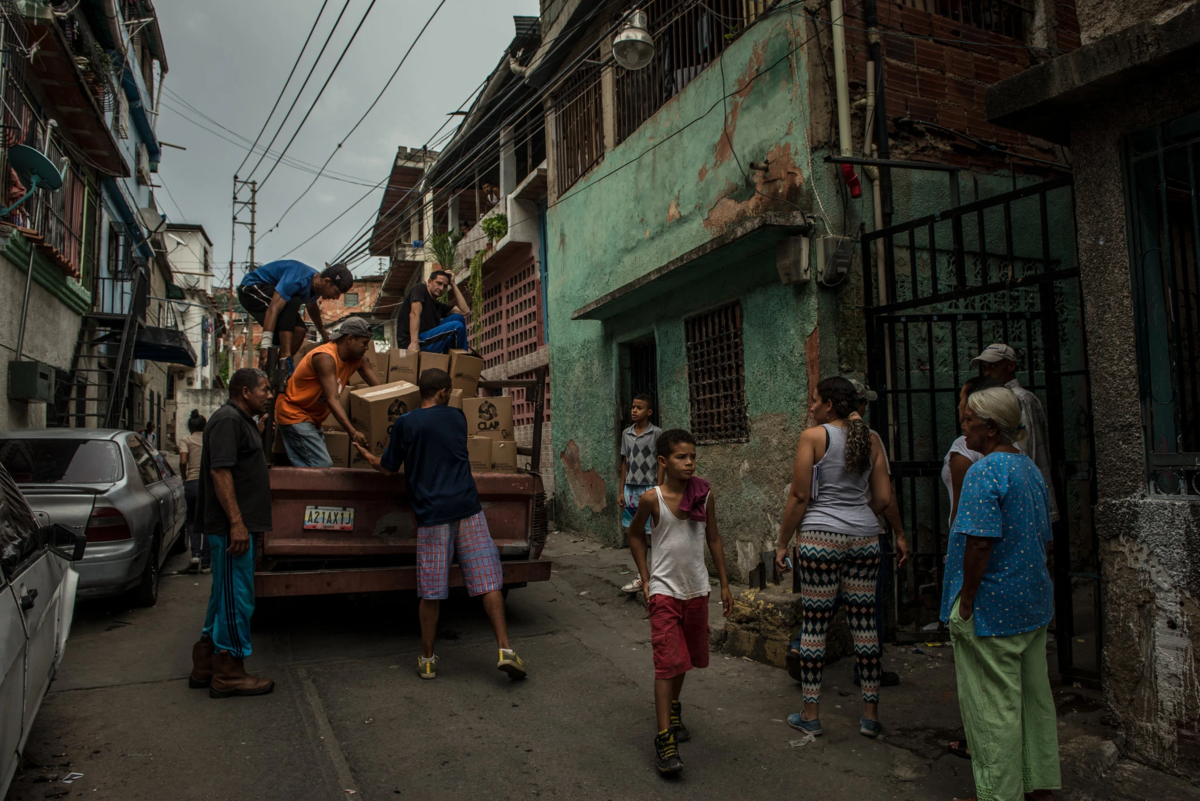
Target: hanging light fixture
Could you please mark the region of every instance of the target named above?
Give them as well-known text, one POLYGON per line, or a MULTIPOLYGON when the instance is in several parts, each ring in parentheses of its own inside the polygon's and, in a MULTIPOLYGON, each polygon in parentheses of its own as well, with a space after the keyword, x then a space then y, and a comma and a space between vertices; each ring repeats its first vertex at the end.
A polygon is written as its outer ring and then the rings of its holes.
POLYGON ((648 17, 644 11, 636 10, 631 12, 613 41, 613 56, 618 65, 630 71, 640 70, 649 65, 655 55, 655 44, 648 31, 648 17))

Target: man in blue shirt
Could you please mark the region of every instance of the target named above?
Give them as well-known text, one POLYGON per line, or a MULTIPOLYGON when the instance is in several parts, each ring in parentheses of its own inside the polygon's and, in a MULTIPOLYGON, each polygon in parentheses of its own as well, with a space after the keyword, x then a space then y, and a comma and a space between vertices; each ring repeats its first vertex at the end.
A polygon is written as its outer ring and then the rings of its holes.
POLYGON ((323 340, 327 339, 322 320, 318 299, 336 299, 351 288, 354 282, 353 275, 345 264, 329 265, 321 272, 301 262, 293 260, 278 260, 259 266, 244 277, 238 289, 238 298, 243 307, 263 328, 261 343, 262 351, 261 358, 265 363, 266 349, 278 344, 280 348, 280 358, 286 359, 292 356, 306 337, 307 330, 300 316, 301 304, 307 307, 309 317, 323 340))
POLYGON ((449 596, 449 570, 457 553, 469 596, 480 596, 493 627, 499 648, 498 668, 514 679, 526 677, 524 662, 509 648, 502 592, 503 576, 497 548, 488 529, 469 464, 466 421, 462 411, 449 406, 451 379, 446 371, 435 369, 424 371, 418 380, 423 406, 396 419, 392 427, 390 444, 381 458, 355 443, 362 456, 378 471, 389 475, 397 473, 403 464, 409 501, 418 525, 417 565, 422 654, 418 661, 418 675, 423 679, 435 679, 439 660, 434 654, 434 641, 441 600, 449 596))

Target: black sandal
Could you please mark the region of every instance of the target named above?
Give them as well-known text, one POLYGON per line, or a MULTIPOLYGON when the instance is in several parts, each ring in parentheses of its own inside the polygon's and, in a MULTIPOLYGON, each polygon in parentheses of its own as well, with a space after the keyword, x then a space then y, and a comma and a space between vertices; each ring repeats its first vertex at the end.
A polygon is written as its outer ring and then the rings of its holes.
POLYGON ((950 742, 948 748, 950 753, 967 760, 971 760, 971 756, 968 743, 965 737, 962 740, 950 742))

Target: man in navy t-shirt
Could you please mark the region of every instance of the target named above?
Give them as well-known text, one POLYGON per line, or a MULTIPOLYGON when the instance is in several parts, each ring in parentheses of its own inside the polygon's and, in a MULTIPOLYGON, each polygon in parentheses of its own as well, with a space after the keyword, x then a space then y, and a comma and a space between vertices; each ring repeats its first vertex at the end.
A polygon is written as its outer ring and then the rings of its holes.
POLYGON ((301 262, 293 260, 278 260, 259 266, 244 277, 238 289, 238 298, 243 307, 263 328, 261 343, 260 365, 265 362, 266 349, 276 345, 280 346, 280 358, 286 359, 292 356, 307 336, 307 330, 300 316, 300 306, 306 305, 309 317, 323 340, 327 339, 318 302, 321 299, 336 299, 352 288, 354 278, 351 272, 345 264, 328 265, 320 272, 301 262))
POLYGON ((503 575, 497 548, 488 529, 468 460, 466 420, 461 410, 448 406, 451 392, 451 376, 441 369, 426 370, 418 379, 423 406, 396 419, 392 429, 390 444, 381 458, 356 443, 360 453, 377 471, 394 475, 403 465, 410 503, 418 525, 417 555, 419 611, 423 653, 417 664, 421 679, 435 679, 439 659, 433 653, 440 601, 448 597, 450 567, 457 554, 469 596, 482 596, 484 607, 493 626, 499 649, 498 668, 513 678, 525 678, 526 670, 523 661, 509 648, 502 591, 503 575))

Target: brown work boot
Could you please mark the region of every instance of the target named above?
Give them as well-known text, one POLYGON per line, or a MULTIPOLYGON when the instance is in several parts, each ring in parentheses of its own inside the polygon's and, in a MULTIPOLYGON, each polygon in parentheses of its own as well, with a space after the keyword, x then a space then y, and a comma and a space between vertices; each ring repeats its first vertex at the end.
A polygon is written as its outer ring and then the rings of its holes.
POLYGON ((213 659, 214 647, 211 637, 204 635, 194 645, 192 654, 193 666, 188 683, 190 688, 197 689, 202 689, 210 686, 213 674, 213 659))
POLYGON ((270 693, 274 686, 273 680, 249 675, 245 672, 243 660, 234 657, 227 651, 216 651, 213 657, 213 674, 210 689, 210 698, 224 698, 236 695, 243 696, 264 695, 270 693))

